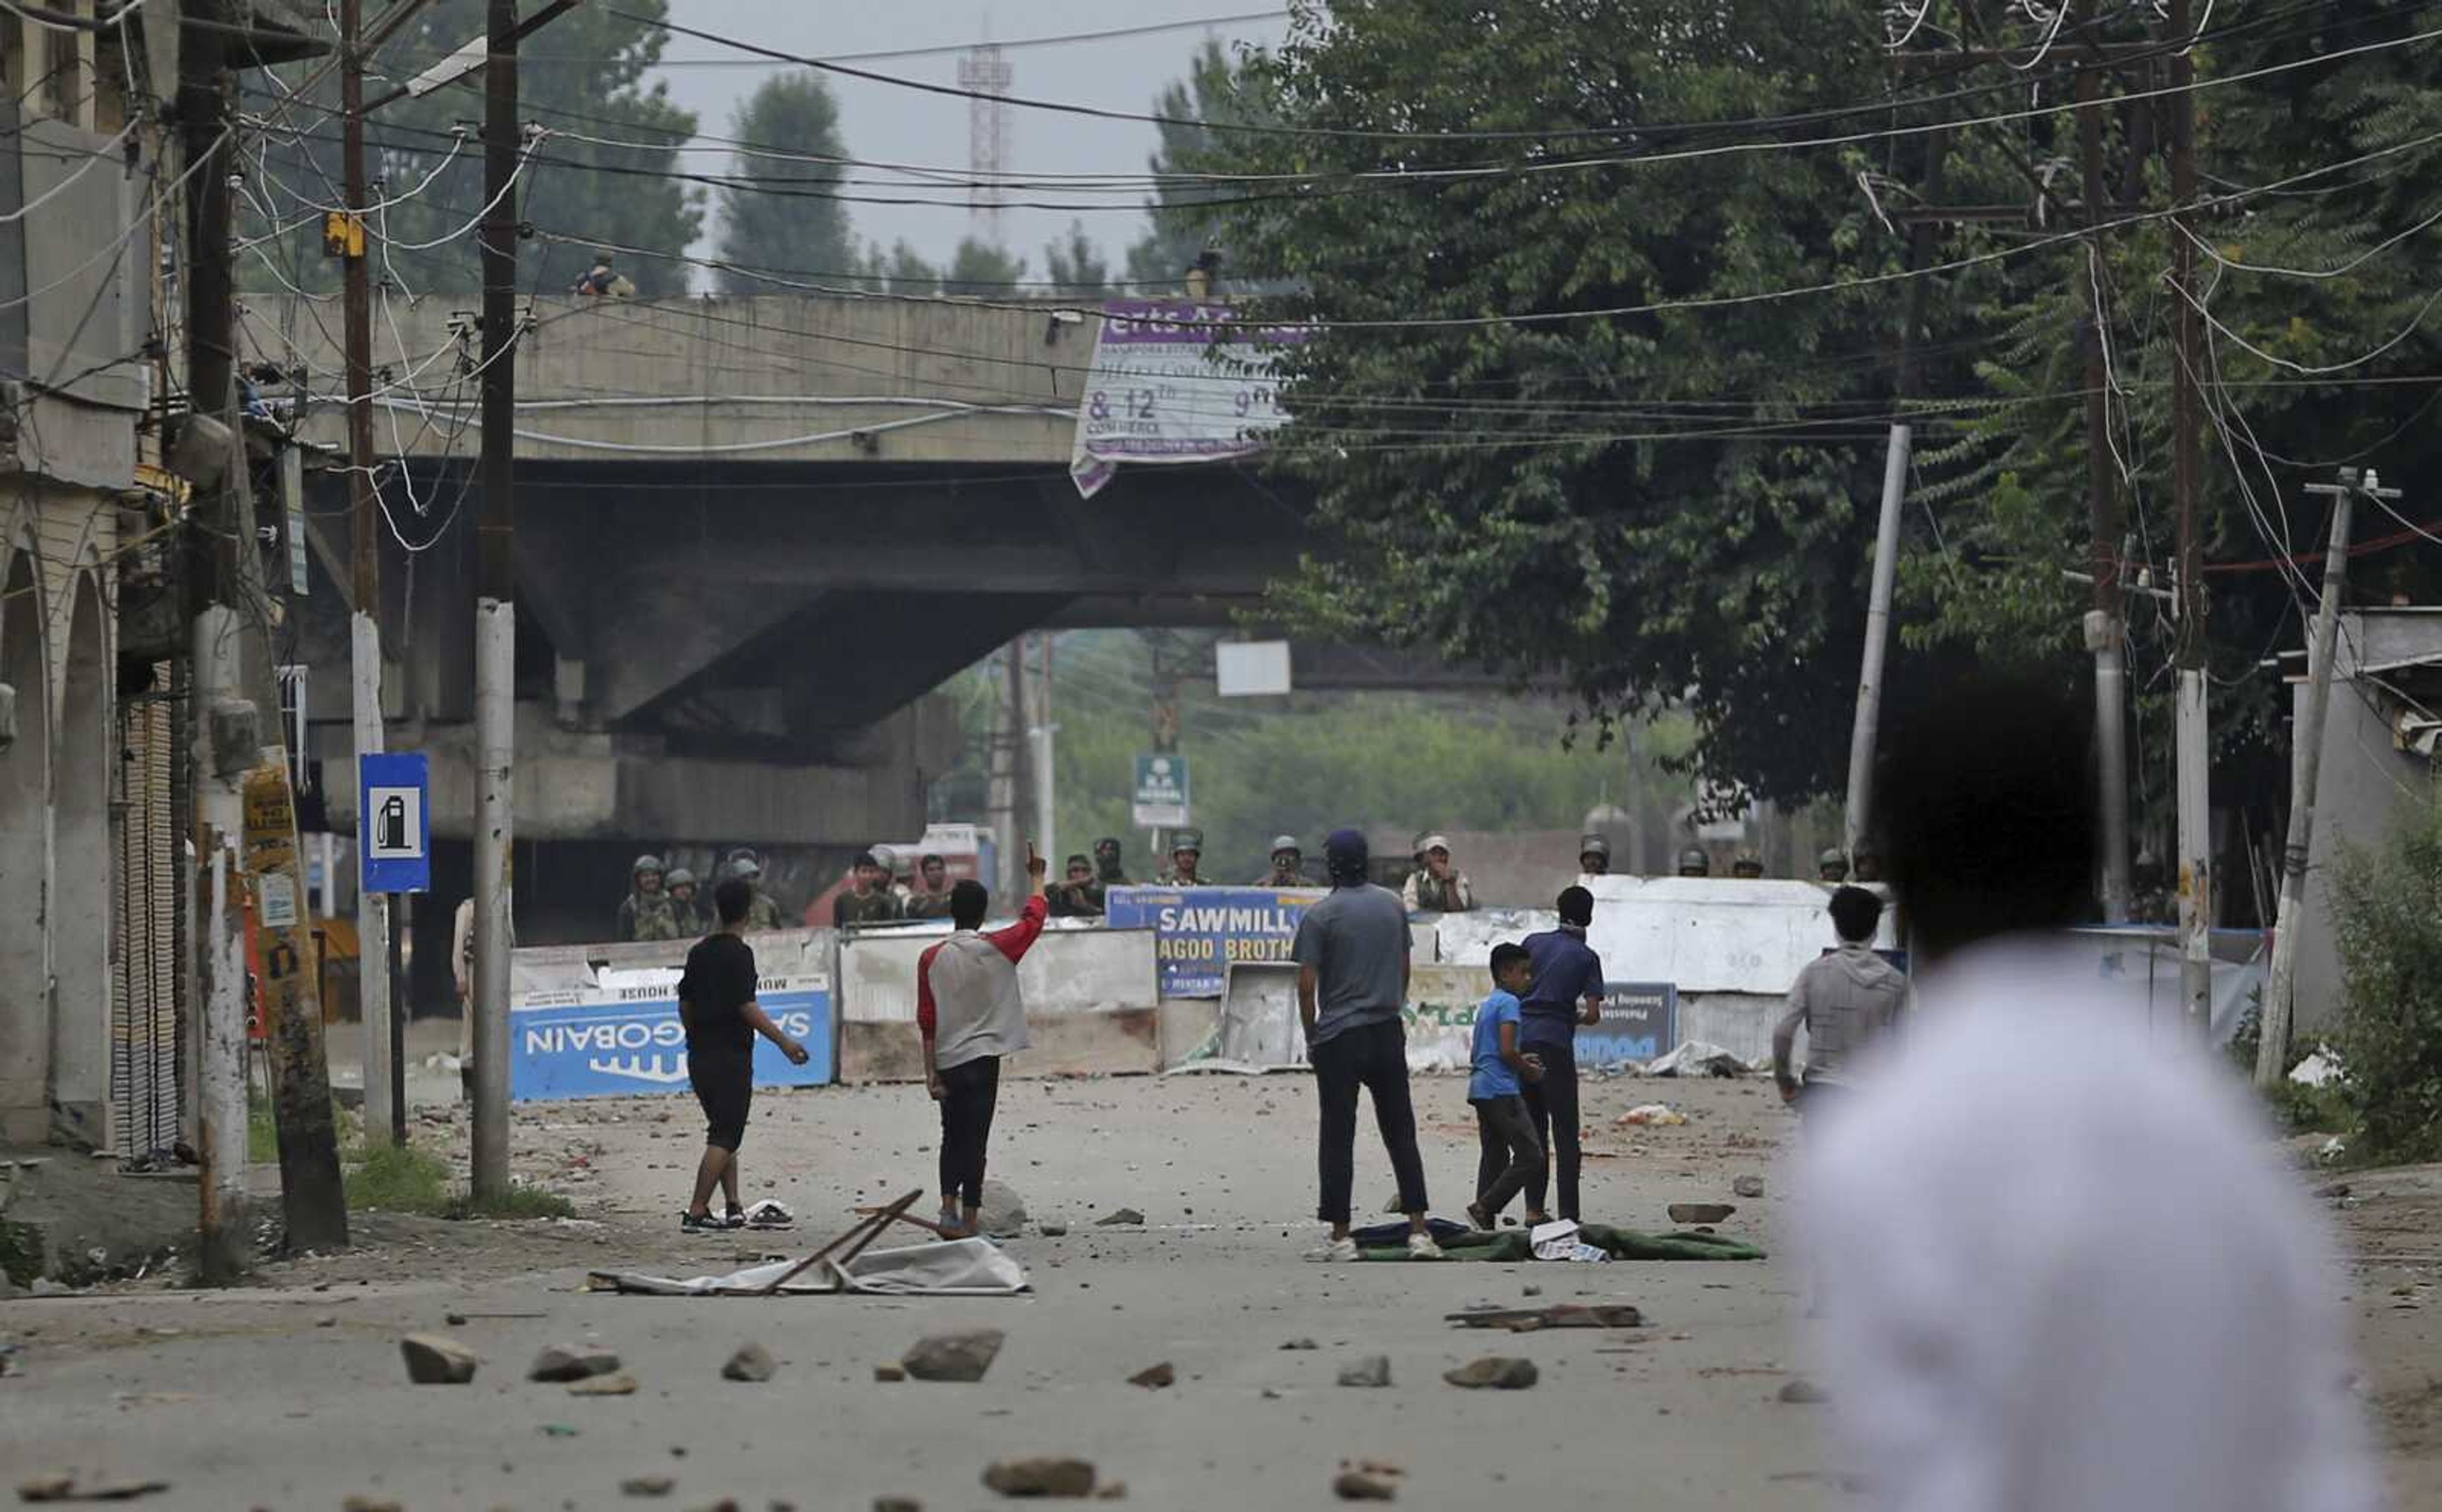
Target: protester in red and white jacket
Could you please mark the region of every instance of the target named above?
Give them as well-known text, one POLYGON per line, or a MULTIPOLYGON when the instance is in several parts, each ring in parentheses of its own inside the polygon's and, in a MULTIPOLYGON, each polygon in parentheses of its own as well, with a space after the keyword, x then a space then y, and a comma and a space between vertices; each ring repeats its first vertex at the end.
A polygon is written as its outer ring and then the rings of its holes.
POLYGON ((928 1091, 940 1107, 942 1132, 939 1162, 941 1195, 941 1228, 951 1237, 977 1232, 987 1145, 996 1102, 1000 1060, 1030 1043, 1016 966, 1042 932, 1048 912, 1044 891, 1047 863, 1029 849, 1030 895, 1015 924, 986 934, 979 930, 991 899, 981 883, 961 879, 950 892, 955 933, 920 956, 917 975, 917 1018, 924 1048, 928 1091))

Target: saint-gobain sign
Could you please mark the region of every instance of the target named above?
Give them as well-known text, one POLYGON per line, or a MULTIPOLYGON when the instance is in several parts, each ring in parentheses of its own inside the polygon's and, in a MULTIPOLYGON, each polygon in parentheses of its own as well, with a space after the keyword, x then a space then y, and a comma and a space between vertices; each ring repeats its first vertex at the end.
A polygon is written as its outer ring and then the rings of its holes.
POLYGON ((1191 823, 1189 758, 1176 754, 1151 754, 1136 756, 1132 808, 1135 826, 1151 829, 1182 827, 1191 823))
MULTIPOLYGON (((675 996, 665 988, 656 995, 580 1002, 519 1003, 511 1014, 511 1097, 519 1102, 689 1091, 685 1040, 675 996)), ((766 987, 757 1000, 781 1029, 804 1043, 811 1054, 805 1066, 792 1066, 776 1047, 757 1037, 752 1059, 756 1086, 807 1086, 828 1084, 833 1078, 833 1010, 829 987, 802 987, 775 990, 766 987)))

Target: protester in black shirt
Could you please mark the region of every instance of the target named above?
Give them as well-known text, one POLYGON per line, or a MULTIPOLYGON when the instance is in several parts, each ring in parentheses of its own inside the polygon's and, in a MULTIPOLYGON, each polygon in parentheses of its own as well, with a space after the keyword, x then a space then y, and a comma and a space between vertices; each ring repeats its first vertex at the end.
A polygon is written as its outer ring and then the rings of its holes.
POLYGON ((698 1170, 691 1203, 682 1217, 682 1230, 700 1233, 744 1227, 737 1157, 750 1109, 753 1081, 752 1059, 755 1035, 770 1039, 793 1064, 804 1065, 810 1052, 771 1020, 756 1001, 757 969, 753 949, 741 938, 755 891, 747 880, 734 876, 720 883, 714 896, 720 927, 690 949, 677 994, 687 1043, 689 1079, 707 1119, 706 1146, 698 1170), (717 1186, 726 1199, 726 1220, 712 1217, 708 1204, 717 1186))

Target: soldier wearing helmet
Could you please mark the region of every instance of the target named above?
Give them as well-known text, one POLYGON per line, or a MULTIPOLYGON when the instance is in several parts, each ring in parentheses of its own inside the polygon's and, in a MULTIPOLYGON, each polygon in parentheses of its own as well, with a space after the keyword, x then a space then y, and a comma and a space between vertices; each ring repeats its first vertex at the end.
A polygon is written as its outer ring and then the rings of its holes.
POLYGON ((1609 874, 1611 865, 1610 847, 1606 838, 1598 833, 1590 833, 1581 837, 1578 858, 1581 875, 1601 876, 1609 874))
POLYGON ((1705 849, 1698 846, 1688 846, 1680 852, 1677 864, 1677 874, 1684 878, 1700 878, 1708 877, 1710 873, 1709 856, 1705 849))
POLYGON ((1732 877, 1742 880, 1759 880, 1764 876, 1764 867, 1759 855, 1753 849, 1742 849, 1735 856, 1732 866, 1732 877))
POLYGON ((1204 841, 1199 829, 1181 829, 1174 831, 1170 855, 1172 865, 1157 879, 1157 884, 1172 887, 1202 886, 1211 884, 1198 871, 1204 841))
POLYGON ((1466 875, 1453 866, 1449 840, 1439 833, 1420 836, 1419 847, 1424 857, 1423 865, 1410 876, 1403 888, 1402 900, 1412 912, 1448 913, 1467 911, 1474 906, 1471 884, 1466 875))
POLYGON ((613 938, 623 941, 678 938, 668 899, 664 890, 664 866, 658 855, 639 855, 631 865, 631 888, 617 909, 613 938))
POLYGON ((707 933, 706 922, 697 904, 697 885, 692 872, 684 868, 672 868, 665 874, 665 884, 674 932, 669 938, 679 939, 695 939, 707 933))
POLYGON ((1836 885, 1847 882, 1850 870, 1848 859, 1840 849, 1832 847, 1822 851, 1818 858, 1818 881, 1836 885))
POLYGON ((771 931, 788 927, 786 919, 776 902, 763 889, 761 866, 752 852, 747 850, 733 858, 731 865, 731 876, 747 883, 752 896, 743 920, 743 927, 746 932, 771 931))
POLYGON ((1302 869, 1302 849, 1295 836, 1284 834, 1275 837, 1271 843, 1269 869, 1266 875, 1256 880, 1251 885, 1276 887, 1296 887, 1308 885, 1302 869))

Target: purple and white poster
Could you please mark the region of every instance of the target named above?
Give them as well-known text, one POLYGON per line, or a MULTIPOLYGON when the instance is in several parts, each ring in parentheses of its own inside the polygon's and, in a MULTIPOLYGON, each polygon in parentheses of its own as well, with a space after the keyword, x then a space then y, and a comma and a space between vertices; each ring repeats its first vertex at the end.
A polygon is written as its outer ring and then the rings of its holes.
POLYGON ((1209 462, 1250 455, 1262 449, 1264 434, 1286 423, 1274 373, 1274 350, 1304 339, 1308 332, 1293 327, 1248 328, 1230 324, 1237 313, 1228 304, 1174 301, 1125 300, 1106 302, 1088 377, 1080 402, 1070 472, 1081 494, 1089 498, 1108 483, 1121 463, 1169 464, 1209 462))

